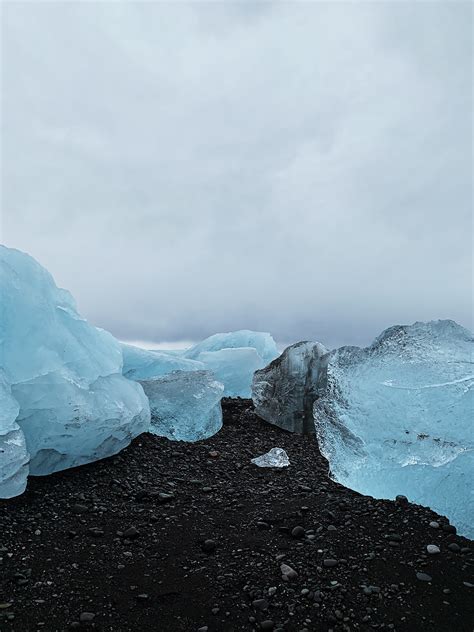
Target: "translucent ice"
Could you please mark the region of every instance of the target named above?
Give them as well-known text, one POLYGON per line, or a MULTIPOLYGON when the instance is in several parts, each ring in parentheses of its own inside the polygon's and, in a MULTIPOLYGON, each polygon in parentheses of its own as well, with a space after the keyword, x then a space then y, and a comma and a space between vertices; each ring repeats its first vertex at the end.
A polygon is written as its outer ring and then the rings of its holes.
MULTIPOLYGON (((10 386, 13 399, 18 403, 19 411, 15 421, 23 433, 30 456, 29 471, 33 474, 43 474, 88 462, 113 454, 129 443, 131 439, 147 429, 149 424, 149 406, 141 386, 122 377, 122 355, 120 344, 108 333, 92 326, 78 314, 73 298, 67 291, 58 288, 50 274, 31 257, 21 252, 0 246, 0 366, 4 372, 5 383, 10 386)), ((5 485, 13 465, 4 451, 0 456, 0 470, 5 485)), ((19 432, 17 436, 18 457, 17 465, 23 476, 27 466, 20 468, 20 462, 26 459, 19 432)), ((2 428, 8 428, 9 422, 2 409, 2 428)), ((18 484, 18 494, 23 485, 18 484)), ((2 403, 5 398, 3 385, 2 403)))
POLYGON ((8 498, 20 494, 25 490, 28 471, 29 456, 27 452, 25 438, 23 432, 15 421, 19 411, 19 405, 11 394, 11 388, 5 378, 4 372, 0 368, 0 498, 8 498))
POLYGON ((167 375, 153 379, 140 382, 150 402, 151 416, 150 432, 173 440, 196 441, 214 435, 222 426, 222 413, 220 401, 223 395, 224 387, 221 383, 217 382, 210 371, 175 371, 167 375))
POLYGON ((280 468, 289 466, 290 464, 287 453, 284 449, 280 448, 272 448, 270 451, 258 457, 252 459, 251 462, 260 467, 267 467, 280 468))
POLYGON ((176 370, 195 371, 205 369, 204 364, 197 361, 184 358, 176 354, 163 351, 148 350, 127 344, 122 344, 123 360, 123 375, 129 379, 138 380, 144 380, 162 376, 176 370))
POLYGON ((269 333, 246 330, 232 332, 215 334, 205 339, 184 352, 184 356, 190 359, 198 360, 200 353, 218 351, 225 349, 248 347, 254 348, 262 359, 265 365, 270 362, 279 355, 276 344, 272 337, 269 333))
POLYGON ((319 399, 314 404, 315 425, 321 451, 328 458, 332 475, 340 482, 363 493, 378 497, 393 497, 402 493, 414 502, 427 505, 450 518, 462 533, 473 536, 474 496, 471 489, 474 472, 473 391, 474 382, 472 333, 451 321, 438 321, 388 328, 367 348, 343 347, 326 356, 318 384, 319 399))
POLYGON ((220 381, 224 383, 226 396, 247 398, 251 396, 251 386, 254 370, 263 367, 279 355, 276 344, 270 334, 262 332, 254 332, 246 329, 234 332, 215 334, 197 344, 183 353, 185 358, 202 361, 208 370, 212 370, 220 381))
POLYGON ((255 372, 252 387, 252 396, 256 412, 261 418, 286 430, 301 433, 314 433, 313 406, 316 395, 316 386, 321 359, 328 351, 324 346, 316 342, 299 342, 289 347, 276 359, 264 368, 255 372))
POLYGON ((223 383, 225 387, 224 396, 250 398, 251 396, 251 386, 254 372, 265 365, 265 361, 261 357, 255 348, 247 347, 242 348, 227 348, 211 352, 203 352, 199 354, 198 358, 208 369, 212 370, 218 380, 223 383))

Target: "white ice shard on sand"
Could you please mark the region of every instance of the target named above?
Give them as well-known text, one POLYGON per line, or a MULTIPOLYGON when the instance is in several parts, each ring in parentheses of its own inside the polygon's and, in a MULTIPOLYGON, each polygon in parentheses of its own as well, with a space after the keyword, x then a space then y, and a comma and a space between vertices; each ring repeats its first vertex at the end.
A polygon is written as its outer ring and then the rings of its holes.
POLYGON ((434 321, 406 326, 395 326, 384 331, 368 348, 342 347, 327 355, 318 382, 318 398, 314 405, 314 417, 320 449, 329 461, 332 475, 341 483, 368 495, 392 498, 399 494, 405 494, 411 501, 429 506, 436 511, 449 517, 462 533, 473 536, 474 497, 472 486, 474 475, 474 402, 473 337, 470 332, 452 321, 434 321))
POLYGON ((258 457, 251 459, 251 462, 259 467, 263 467, 280 468, 289 466, 290 464, 288 456, 285 450, 281 448, 276 447, 271 449, 270 451, 258 457))
POLYGON ((316 388, 321 360, 328 351, 323 345, 317 342, 299 342, 285 349, 282 354, 267 366, 255 372, 252 385, 252 397, 257 415, 269 422, 291 432, 310 434, 314 433, 313 407, 316 396, 316 388))
POLYGON ((222 411, 220 402, 224 389, 223 385, 215 379, 211 371, 178 371, 153 379, 141 381, 144 391, 149 399, 151 412, 151 421, 150 432, 173 440, 194 441, 207 438, 217 432, 222 426, 222 411))
MULTIPOLYGON (((89 462, 116 453, 149 427, 150 417, 148 401, 140 385, 122 377, 122 355, 120 344, 108 333, 92 326, 78 314, 73 298, 67 291, 57 287, 51 275, 30 256, 19 251, 0 246, 0 365, 6 382, 2 387, 1 402, 8 400, 9 387, 19 409, 15 421, 23 433, 30 458, 28 468, 24 464, 25 456, 18 433, 18 473, 44 474, 89 462)), ((12 453, 0 452, 0 470, 4 491, 12 466, 12 453)), ((0 436, 6 436, 12 423, 11 415, 3 409, 0 419, 0 436)), ((22 486, 18 484, 18 494, 22 486)))
POLYGON ((216 334, 202 341, 184 352, 184 357, 202 362, 209 370, 213 371, 219 381, 223 383, 225 387, 224 395, 231 397, 242 397, 247 398, 251 397, 251 386, 254 372, 265 366, 279 355, 275 341, 269 333, 246 330, 216 334))

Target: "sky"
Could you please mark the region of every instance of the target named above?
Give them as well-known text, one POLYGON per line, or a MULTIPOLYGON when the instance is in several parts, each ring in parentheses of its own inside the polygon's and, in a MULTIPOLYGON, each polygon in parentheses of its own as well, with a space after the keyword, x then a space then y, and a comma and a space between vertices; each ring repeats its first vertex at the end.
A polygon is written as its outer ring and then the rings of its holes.
POLYGON ((81 314, 121 339, 174 344, 242 328, 271 332, 277 341, 320 340, 328 346, 366 344, 389 325, 448 317, 472 327, 472 5, 464 2, 393 2, 174 3, 156 2, 7 2, 2 4, 1 215, 1 242, 32 254, 76 298, 81 314))

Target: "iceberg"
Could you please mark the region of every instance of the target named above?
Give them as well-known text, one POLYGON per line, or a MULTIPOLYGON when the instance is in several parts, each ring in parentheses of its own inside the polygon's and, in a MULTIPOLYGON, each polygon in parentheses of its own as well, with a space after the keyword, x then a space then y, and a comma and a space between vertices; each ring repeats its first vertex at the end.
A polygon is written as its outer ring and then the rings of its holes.
POLYGON ((215 334, 205 339, 184 352, 183 356, 189 359, 198 360, 201 353, 219 351, 223 349, 252 348, 258 353, 265 365, 275 359, 279 354, 276 344, 271 335, 265 332, 256 332, 248 330, 241 330, 233 332, 215 334))
POLYGON ((180 357, 179 355, 159 350, 147 350, 129 344, 121 343, 123 358, 123 374, 126 378, 134 380, 145 380, 166 375, 176 370, 191 371, 197 371, 205 369, 204 363, 180 357))
POLYGON ((377 497, 394 497, 401 493, 414 502, 429 506, 436 511, 449 517, 464 535, 473 536, 474 496, 472 489, 474 470, 474 404, 473 335, 454 321, 444 320, 388 328, 367 348, 343 347, 332 352, 323 358, 317 389, 318 398, 314 404, 315 427, 320 449, 329 462, 331 475, 341 483, 362 493, 377 497))
POLYGON ((255 372, 252 385, 252 397, 257 415, 266 421, 292 432, 309 434, 314 433, 313 406, 316 396, 316 387, 322 358, 329 352, 323 345, 317 342, 304 341, 292 345, 283 351, 281 355, 267 366, 255 372))
POLYGON ((70 293, 57 287, 51 275, 30 256, 17 250, 0 246, 0 367, 2 371, 0 433, 2 448, 0 455, 0 494, 13 495, 22 491, 27 473, 41 475, 85 463, 114 454, 127 445, 137 435, 147 430, 150 422, 149 404, 141 386, 122 376, 122 351, 119 343, 107 332, 92 326, 80 316, 70 293))
POLYGON ((251 387, 253 375, 256 370, 265 366, 279 355, 275 341, 269 333, 246 330, 216 334, 202 341, 184 352, 183 356, 189 360, 196 360, 202 362, 206 368, 214 372, 218 380, 224 384, 225 388, 224 396, 249 398, 251 394, 251 387))
POLYGON ((213 372, 218 380, 225 385, 224 396, 229 397, 234 397, 251 398, 251 387, 253 376, 255 371, 265 366, 265 362, 254 347, 245 347, 243 348, 227 348, 211 352, 201 352, 198 357, 205 367, 213 372))
POLYGON ((174 440, 195 441, 207 438, 216 433, 222 426, 222 417, 221 400, 224 390, 224 386, 216 380, 211 371, 182 371, 178 370, 164 376, 140 382, 150 402, 151 418, 150 432, 174 440))
POLYGON ((29 457, 23 432, 15 421, 19 412, 19 405, 12 395, 10 386, 6 380, 4 371, 0 368, 0 498, 9 498, 23 493, 26 487, 29 457))

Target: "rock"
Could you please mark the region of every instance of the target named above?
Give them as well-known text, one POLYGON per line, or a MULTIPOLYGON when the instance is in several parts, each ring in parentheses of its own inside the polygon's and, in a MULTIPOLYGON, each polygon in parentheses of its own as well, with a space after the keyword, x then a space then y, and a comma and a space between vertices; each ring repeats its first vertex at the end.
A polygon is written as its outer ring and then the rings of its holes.
POLYGON ((426 549, 427 549, 428 554, 433 555, 441 553, 440 552, 440 548, 435 545, 427 545, 426 549))
POLYGON ((264 620, 260 625, 260 629, 263 631, 270 631, 274 630, 274 622, 270 620, 264 620))
POLYGON ((291 532, 292 537, 296 539, 300 539, 304 537, 305 535, 305 530, 304 528, 300 526, 295 526, 291 532))
POLYGON ((323 566, 327 568, 333 567, 337 565, 338 563, 339 562, 335 559, 324 559, 323 562, 323 566))
POLYGON ((95 617, 95 613, 89 612, 82 612, 79 618, 80 622, 91 622, 93 621, 95 617))
POLYGON ((123 532, 122 537, 125 538, 130 539, 134 539, 138 538, 140 534, 138 530, 133 526, 131 526, 123 532))
POLYGON ((429 575, 425 573, 421 572, 417 572, 416 575, 417 579, 424 582, 430 582, 432 581, 432 577, 429 575))
POLYGON ((461 548, 457 543, 453 542, 447 545, 447 548, 452 552, 460 552, 461 548))
POLYGON ((213 539, 208 539, 204 541, 202 545, 202 549, 203 551, 208 553, 213 552, 216 548, 216 543, 213 539))

